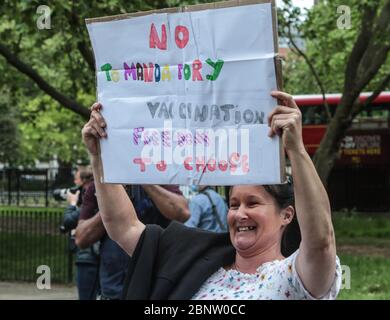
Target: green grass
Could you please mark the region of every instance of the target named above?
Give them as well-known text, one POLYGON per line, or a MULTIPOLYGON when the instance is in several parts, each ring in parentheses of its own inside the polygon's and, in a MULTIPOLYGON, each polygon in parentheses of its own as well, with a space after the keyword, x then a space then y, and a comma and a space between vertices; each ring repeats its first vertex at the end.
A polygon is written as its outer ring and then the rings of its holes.
MULTIPOLYGON (((36 269, 38 265, 45 264, 51 266, 52 282, 63 282, 67 280, 67 236, 51 232, 45 235, 28 235, 22 232, 9 233, 2 231, 0 235, 0 279, 24 280, 16 277, 25 274, 26 280, 37 281, 36 269)), ((390 299, 390 259, 385 257, 373 257, 368 250, 367 254, 361 255, 346 254, 342 252, 338 253, 342 265, 348 265, 351 271, 351 289, 342 289, 337 299, 390 299)), ((390 216, 376 215, 369 215, 334 213, 333 218, 337 243, 338 245, 371 246, 390 249, 390 216)), ((35 221, 36 225, 41 225, 50 217, 50 213, 63 212, 62 208, 28 208, 0 207, 0 222, 6 211, 17 209, 22 217, 26 216, 35 221), (36 215, 37 212, 47 213, 44 215, 36 215)))
MULTIPOLYGON (((347 300, 355 300, 390 299, 390 258, 384 257, 370 256, 369 250, 365 254, 357 255, 338 253, 342 265, 348 265, 351 271, 351 289, 341 289, 338 299, 347 300)), ((345 245, 354 246, 370 246, 378 248, 386 248, 390 251, 390 216, 373 214, 355 214, 333 213, 333 223, 335 231, 337 246, 345 245)))
POLYGON ((342 289, 339 294, 338 299, 341 300, 369 300, 376 299, 374 300, 390 299, 390 259, 379 257, 353 256, 348 255, 340 255, 340 260, 342 265, 346 265, 350 267, 351 275, 350 289, 342 289))
POLYGON ((6 212, 15 211, 20 212, 23 214, 31 212, 56 212, 60 211, 63 212, 64 210, 64 208, 60 208, 48 207, 50 208, 42 207, 26 207, 6 206, 1 206, 0 209, 0 215, 5 213, 6 212))
POLYGON ((375 216, 375 214, 369 215, 360 215, 358 214, 348 215, 341 213, 333 213, 333 223, 335 230, 337 239, 366 239, 370 238, 381 239, 390 239, 390 216, 386 216, 380 215, 375 216))
POLYGON ((0 235, 0 279, 11 280, 36 281, 39 275, 36 271, 39 265, 46 265, 50 267, 52 283, 63 283, 68 281, 68 250, 67 235, 27 235, 23 233, 14 233, 2 232, 0 235))
POLYGON ((59 229, 62 219, 64 209, 52 208, 0 207, 0 280, 9 280, 36 281, 39 275, 36 272, 38 265, 49 265, 51 272, 51 278, 53 283, 63 283, 68 281, 68 236, 60 233, 59 229))

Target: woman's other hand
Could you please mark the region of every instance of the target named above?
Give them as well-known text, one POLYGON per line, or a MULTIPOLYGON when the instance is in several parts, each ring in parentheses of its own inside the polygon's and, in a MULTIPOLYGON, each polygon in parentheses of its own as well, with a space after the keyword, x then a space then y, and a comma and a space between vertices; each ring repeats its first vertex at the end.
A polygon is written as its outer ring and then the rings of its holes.
POLYGON ((82 137, 85 144, 90 155, 95 156, 99 154, 99 140, 102 138, 107 137, 105 130, 106 126, 106 122, 100 112, 103 106, 99 103, 94 103, 91 107, 91 112, 89 121, 85 124, 82 130, 82 137))
POLYGON ((301 152, 305 150, 302 137, 302 115, 292 96, 284 92, 278 91, 272 91, 271 96, 277 99, 280 104, 268 115, 268 124, 270 128, 269 136, 272 137, 276 134, 282 137, 283 145, 287 153, 294 152, 301 152))

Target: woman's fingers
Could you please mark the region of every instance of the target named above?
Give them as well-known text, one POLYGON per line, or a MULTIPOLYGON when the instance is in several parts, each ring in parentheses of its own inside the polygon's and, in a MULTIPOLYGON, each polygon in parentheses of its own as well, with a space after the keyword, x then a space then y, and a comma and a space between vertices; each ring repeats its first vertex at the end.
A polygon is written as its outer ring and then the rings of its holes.
POLYGON ((103 116, 101 115, 100 110, 102 109, 102 105, 97 102, 92 105, 90 109, 91 109, 90 119, 87 125, 91 126, 95 131, 98 135, 97 138, 106 137, 107 135, 104 128, 106 127, 106 123, 103 116))
POLYGON ((98 139, 101 137, 94 127, 87 123, 83 129, 83 133, 84 137, 93 136, 98 139))
POLYGON ((301 120, 301 113, 293 98, 290 94, 284 92, 278 91, 272 91, 271 96, 277 99, 277 100, 284 105, 279 105, 271 111, 271 112, 268 116, 268 124, 270 128, 269 136, 271 137, 276 134, 281 135, 283 130, 286 125, 293 125, 298 124, 301 120))
POLYGON ((270 124, 269 136, 272 137, 275 133, 279 135, 282 133, 280 132, 274 132, 272 128, 274 127, 274 124, 276 120, 283 120, 290 119, 291 117, 291 115, 287 114, 277 114, 272 117, 270 124))
POLYGON ((276 134, 283 138, 283 144, 285 149, 288 153, 297 151, 298 153, 305 149, 302 138, 302 115, 292 96, 284 92, 274 91, 270 94, 275 98, 279 100, 281 105, 277 106, 268 116, 268 124, 270 127, 269 136, 272 137, 276 134))
POLYGON ((288 107, 298 109, 298 107, 295 102, 293 98, 290 94, 280 91, 272 91, 271 94, 271 96, 283 102, 284 105, 288 107))
POLYGON ((276 106, 278 107, 274 108, 268 116, 268 125, 270 125, 272 120, 273 116, 277 114, 289 114, 297 112, 297 110, 289 107, 283 106, 276 106))
POLYGON ((99 137, 106 137, 106 133, 104 129, 100 126, 100 123, 99 125, 95 119, 94 121, 92 121, 91 125, 96 131, 97 133, 98 131, 99 137))
POLYGON ((95 102, 90 108, 91 112, 94 111, 100 111, 102 109, 102 105, 98 102, 95 102))
POLYGON ((279 130, 282 129, 278 127, 275 123, 277 121, 290 119, 290 116, 286 114, 277 114, 272 117, 269 127, 270 127, 269 131, 268 136, 272 137, 276 134, 280 136, 282 133, 283 132, 279 130))
POLYGON ((85 124, 82 130, 82 137, 85 145, 86 145, 88 152, 92 155, 99 155, 99 150, 98 141, 103 137, 107 137, 105 130, 106 124, 103 117, 101 116, 100 111, 102 109, 102 105, 99 103, 95 103, 90 108, 91 112, 89 121, 85 124))
POLYGON ((275 125, 276 121, 285 120, 287 120, 289 126, 299 128, 299 125, 301 121, 301 118, 300 113, 296 112, 292 112, 292 113, 279 114, 275 114, 272 116, 270 124, 269 123, 270 129, 269 136, 272 137, 275 133, 280 134, 280 129, 284 129, 284 127, 279 127, 275 125), (276 128, 277 130, 274 129, 276 128))
POLYGON ((106 125, 104 118, 101 114, 100 112, 94 110, 94 111, 91 112, 91 116, 90 117, 96 120, 96 121, 101 127, 105 127, 106 125))
POLYGON ((286 118, 284 119, 274 119, 272 122, 271 128, 269 134, 270 137, 272 137, 276 134, 280 136, 282 135, 284 129, 292 125, 293 121, 294 120, 290 118, 286 118))

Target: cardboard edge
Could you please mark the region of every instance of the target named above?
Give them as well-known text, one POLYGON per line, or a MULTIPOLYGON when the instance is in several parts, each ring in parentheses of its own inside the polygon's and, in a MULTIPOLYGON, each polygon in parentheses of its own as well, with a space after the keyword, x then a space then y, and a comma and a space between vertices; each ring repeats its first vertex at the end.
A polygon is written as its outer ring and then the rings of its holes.
MULTIPOLYGON (((277 54, 276 53, 274 60, 277 84, 277 88, 279 91, 283 91, 283 87, 282 68, 282 61, 281 57, 277 54)), ((285 152, 283 146, 282 139, 279 140, 280 152, 280 179, 281 183, 287 182, 286 181, 286 165, 285 152)))
MULTIPOLYGON (((97 146, 98 148, 99 161, 99 165, 98 172, 101 184, 102 183, 104 183, 104 174, 103 165, 101 154, 101 142, 99 139, 99 142, 97 146)), ((97 81, 97 76, 96 67, 97 69, 95 52, 96 51, 92 50, 92 54, 94 62, 95 68, 95 87, 96 89, 95 102, 98 102, 97 81)), ((89 36, 89 40, 91 44, 92 45, 93 45, 92 41, 93 41, 92 33, 91 35, 88 30, 89 36)))
POLYGON ((192 5, 190 6, 176 7, 135 12, 109 16, 104 17, 88 18, 85 19, 85 23, 88 24, 100 22, 114 21, 137 17, 145 16, 150 14, 173 13, 186 12, 199 11, 211 9, 227 8, 230 7, 248 5, 270 3, 274 2, 274 0, 229 0, 227 1, 221 1, 213 3, 199 4, 192 5))
MULTIPOLYGON (((278 90, 282 90, 283 84, 281 60, 278 54, 278 44, 277 9, 275 0, 229 0, 227 1, 222 1, 213 3, 199 4, 189 6, 169 8, 154 10, 136 12, 110 16, 85 19, 85 23, 88 24, 100 22, 114 21, 143 16, 153 14, 186 12, 199 11, 211 9, 227 8, 231 7, 249 5, 270 3, 271 5, 273 30, 274 50, 275 57, 274 60, 276 80, 278 90)), ((281 183, 286 182, 286 174, 285 163, 286 165, 285 155, 281 139, 279 141, 280 163, 280 179, 281 183)), ((101 182, 104 183, 104 173, 100 150, 101 150, 100 141, 99 144, 100 172, 101 182)), ((97 79, 95 74, 95 80, 97 84, 97 79)))
MULTIPOLYGON (((281 138, 279 141, 280 149, 280 179, 281 183, 283 183, 287 181, 286 172, 286 157, 283 146, 283 142, 281 138)), ((277 87, 279 91, 283 91, 283 87, 282 66, 282 60, 278 54, 276 57, 275 55, 275 66, 277 87)))
MULTIPOLYGON (((276 80, 277 89, 281 91, 283 90, 282 62, 282 60, 279 55, 278 36, 278 28, 277 11, 276 0, 271 0, 272 14, 272 18, 274 37, 274 50, 275 54, 274 61, 276 80)), ((280 168, 280 182, 283 183, 287 181, 286 174, 286 164, 285 151, 284 151, 282 139, 279 139, 279 146, 280 168)))
MULTIPOLYGON (((274 59, 277 82, 277 88, 279 91, 283 91, 283 87, 282 68, 282 60, 279 55, 276 55, 274 59)), ((280 179, 281 183, 282 183, 286 182, 287 178, 286 177, 286 163, 285 152, 283 146, 282 139, 279 140, 280 148, 280 179)))

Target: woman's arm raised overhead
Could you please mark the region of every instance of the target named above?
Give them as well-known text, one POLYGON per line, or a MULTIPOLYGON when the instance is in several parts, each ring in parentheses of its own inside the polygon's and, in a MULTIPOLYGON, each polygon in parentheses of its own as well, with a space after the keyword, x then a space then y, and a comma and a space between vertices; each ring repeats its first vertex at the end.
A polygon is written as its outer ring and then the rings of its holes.
POLYGON ((122 185, 108 184, 101 183, 101 178, 100 174, 102 165, 99 153, 99 140, 108 137, 105 130, 106 126, 105 121, 100 112, 102 106, 99 102, 92 105, 90 118, 83 128, 82 133, 83 140, 88 150, 94 175, 94 179, 99 209, 105 228, 110 238, 117 242, 130 256, 133 254, 141 234, 145 228, 145 225, 139 221, 132 203, 122 185))
POLYGON ((328 292, 334 280, 336 264, 336 250, 334 232, 331 217, 330 205, 327 193, 321 181, 311 160, 304 147, 302 136, 302 124, 301 113, 291 95, 275 90, 271 95, 283 104, 274 109, 269 116, 270 136, 277 134, 282 136, 283 145, 290 159, 294 184, 294 188, 296 212, 300 227, 302 240, 296 262, 296 269, 306 289, 315 297, 320 297, 328 292))

